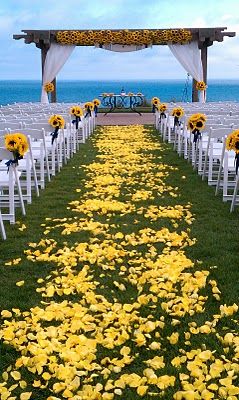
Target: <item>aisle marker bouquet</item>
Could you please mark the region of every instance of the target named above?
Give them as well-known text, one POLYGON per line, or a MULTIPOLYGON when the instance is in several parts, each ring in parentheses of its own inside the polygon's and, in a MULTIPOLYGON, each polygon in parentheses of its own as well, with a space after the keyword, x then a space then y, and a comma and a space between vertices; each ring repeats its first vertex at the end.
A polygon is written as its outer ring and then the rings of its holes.
POLYGON ((27 152, 28 148, 28 143, 27 138, 24 134, 20 133, 14 133, 10 134, 5 135, 5 145, 6 149, 13 153, 14 159, 12 160, 7 161, 6 164, 8 167, 12 164, 18 165, 18 161, 23 158, 24 154, 27 152))
POLYGON ((158 111, 160 104, 160 99, 158 97, 154 97, 151 99, 152 109, 152 113, 156 113, 154 112, 158 111))
POLYGON ((54 130, 55 131, 51 133, 52 137, 52 143, 53 145, 54 141, 58 136, 58 132, 60 128, 64 128, 65 123, 64 118, 60 115, 53 115, 49 118, 48 122, 51 126, 55 128, 54 130))
POLYGON ((94 107, 95 116, 97 117, 98 111, 98 107, 100 106, 101 102, 99 99, 95 98, 93 101, 94 107))
POLYGON ((201 132, 200 131, 205 128, 206 119, 207 119, 205 115, 200 113, 196 113, 198 114, 194 114, 189 117, 187 124, 188 129, 191 131, 194 136, 194 138, 193 142, 196 143, 201 136, 201 132))
POLYGON ((87 115, 91 116, 91 111, 95 110, 94 109, 94 105, 93 102, 86 102, 84 105, 85 110, 86 112, 85 117, 89 116, 87 115))
POLYGON ((167 109, 167 105, 165 103, 161 103, 159 106, 160 116, 160 120, 161 122, 161 118, 166 118, 166 116, 165 112, 167 109))
POLYGON ((73 120, 72 121, 73 124, 76 124, 76 129, 78 129, 79 123, 81 120, 82 115, 83 117, 83 111, 81 107, 77 105, 72 107, 71 106, 70 113, 70 114, 75 116, 76 118, 73 120))
POLYGON ((233 150, 235 153, 236 171, 236 175, 237 174, 239 166, 239 130, 236 130, 229 134, 226 140, 226 149, 229 150, 233 150))
POLYGON ((184 114, 184 109, 180 107, 177 107, 172 110, 172 116, 174 116, 174 127, 180 125, 180 120, 179 120, 184 114))

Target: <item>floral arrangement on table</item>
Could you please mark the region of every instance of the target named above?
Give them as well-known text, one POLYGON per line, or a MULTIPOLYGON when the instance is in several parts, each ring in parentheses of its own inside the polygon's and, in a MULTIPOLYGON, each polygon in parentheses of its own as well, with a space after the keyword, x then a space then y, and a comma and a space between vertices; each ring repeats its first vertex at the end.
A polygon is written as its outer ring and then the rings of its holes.
POLYGON ((44 90, 48 93, 53 92, 54 90, 54 84, 51 82, 46 82, 44 86, 44 90))
POLYGON ((94 103, 92 102, 86 102, 84 105, 85 110, 86 112, 85 117, 89 116, 87 115, 91 116, 91 111, 95 110, 94 109, 94 103))
POLYGON ((20 133, 13 133, 5 135, 5 145, 6 149, 13 153, 13 155, 14 159, 12 160, 7 161, 6 165, 9 167, 12 163, 17 165, 19 160, 23 158, 24 154, 27 152, 28 148, 28 143, 27 138, 24 134, 20 133))
POLYGON ((198 91, 202 91, 206 90, 207 86, 204 81, 198 81, 196 84, 196 88, 198 91))
POLYGON ((128 96, 134 96, 134 93, 132 92, 128 92, 128 96))
POLYGON ((49 118, 48 123, 54 128, 54 132, 50 135, 52 135, 52 145, 54 141, 58 136, 59 130, 60 128, 64 128, 65 124, 65 122, 64 118, 60 115, 53 115, 49 118))
POLYGON ((194 136, 194 143, 196 143, 201 136, 201 129, 202 131, 205 127, 206 119, 207 119, 205 115, 200 113, 198 113, 190 116, 187 122, 187 126, 194 136))
POLYGON ((139 96, 143 96, 144 95, 140 92, 139 92, 135 95, 139 96))
POLYGON ((62 44, 92 46, 96 44, 100 45, 109 44, 134 45, 145 45, 174 43, 184 44, 190 42, 192 39, 192 35, 191 31, 184 29, 154 29, 150 30, 146 29, 142 30, 130 30, 126 29, 122 30, 108 30, 75 30, 58 31, 56 34, 56 42, 62 44))
POLYGON ((177 107, 172 110, 172 116, 174 116, 174 127, 180 125, 180 119, 184 114, 184 109, 181 107, 177 107))
POLYGON ((103 94, 102 92, 102 97, 106 97, 110 95, 109 94, 105 92, 103 94))
POLYGON ((73 122, 71 123, 76 124, 76 129, 78 129, 79 123, 81 121, 81 117, 84 115, 83 112, 82 108, 80 106, 76 105, 77 106, 72 106, 70 110, 70 114, 76 117, 76 118, 71 121, 73 122))
POLYGON ((239 166, 239 130, 235 130, 228 135, 226 141, 226 149, 228 150, 232 150, 235 152, 236 170, 236 174, 237 174, 239 166))
POLYGON ((154 113, 159 110, 160 103, 160 99, 158 97, 154 97, 151 99, 152 109, 152 113, 154 113))
POLYGON ((93 102, 95 115, 97 118, 98 110, 99 105, 100 107, 101 101, 99 99, 95 98, 92 102, 93 102))

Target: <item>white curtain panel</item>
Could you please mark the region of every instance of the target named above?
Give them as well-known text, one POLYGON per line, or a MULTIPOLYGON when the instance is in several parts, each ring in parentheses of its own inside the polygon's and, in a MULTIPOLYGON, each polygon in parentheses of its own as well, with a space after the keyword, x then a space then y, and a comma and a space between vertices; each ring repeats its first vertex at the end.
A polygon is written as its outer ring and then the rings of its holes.
MULTIPOLYGON (((182 45, 180 44, 172 44, 168 45, 171 51, 176 58, 186 71, 197 81, 203 81, 203 70, 201 58, 201 53, 198 47, 198 42, 196 41, 190 42, 192 43, 182 45)), ((205 102, 205 96, 204 91, 199 91, 199 101, 203 103, 205 102)))
POLYGON ((47 53, 44 67, 43 78, 43 82, 41 98, 41 102, 44 103, 49 103, 47 92, 44 89, 44 85, 46 82, 50 82, 56 77, 58 73, 61 69, 72 53, 75 47, 74 45, 61 45, 54 43, 52 43, 47 53))
POLYGON ((106 45, 102 45, 102 47, 100 47, 97 45, 94 46, 97 48, 103 48, 101 49, 117 52, 130 52, 135 51, 142 50, 150 46, 140 45, 126 45, 112 44, 108 44, 106 45))

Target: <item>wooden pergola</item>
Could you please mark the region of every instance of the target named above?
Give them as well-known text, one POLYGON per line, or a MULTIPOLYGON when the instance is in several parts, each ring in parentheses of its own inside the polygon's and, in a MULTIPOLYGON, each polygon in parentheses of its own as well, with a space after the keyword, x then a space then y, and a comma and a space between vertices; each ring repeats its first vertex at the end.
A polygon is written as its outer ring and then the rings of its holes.
MULTIPOLYGON (((139 44, 147 46, 150 45, 164 45, 178 43, 184 44, 193 41, 198 41, 198 46, 201 51, 201 57, 203 69, 203 74, 204 82, 207 83, 207 67, 208 47, 213 45, 214 42, 222 42, 225 37, 234 37, 237 33, 225 31, 228 27, 215 27, 213 28, 187 28, 181 29, 177 28, 173 29, 123 29, 108 30, 110 29, 100 30, 22 30, 23 34, 14 34, 13 39, 18 40, 23 38, 26 44, 35 43, 36 47, 41 49, 42 77, 43 77, 44 65, 47 53, 50 47, 51 43, 68 44, 73 44, 79 46, 93 46, 97 44, 100 48, 105 44, 139 44)), ((192 101, 198 101, 198 92, 196 89, 196 82, 193 78, 192 93, 192 101)), ((56 102, 56 77, 53 82, 54 84, 54 90, 51 94, 51 102, 56 102)))

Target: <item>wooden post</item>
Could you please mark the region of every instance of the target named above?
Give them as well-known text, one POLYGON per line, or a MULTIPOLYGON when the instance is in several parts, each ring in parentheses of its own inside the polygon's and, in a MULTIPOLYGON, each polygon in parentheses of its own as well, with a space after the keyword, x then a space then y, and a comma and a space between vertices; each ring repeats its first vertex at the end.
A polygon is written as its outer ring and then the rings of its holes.
POLYGON ((199 100, 198 96, 198 92, 196 88, 196 83, 198 82, 194 79, 193 78, 192 87, 192 102, 198 102, 199 100))
POLYGON ((201 49, 201 58, 203 70, 203 79, 206 84, 207 84, 207 45, 204 41, 202 48, 201 49))
POLYGON ((54 86, 54 90, 55 91, 51 92, 51 103, 55 103, 57 101, 56 96, 56 78, 54 78, 54 80, 52 82, 54 86))

